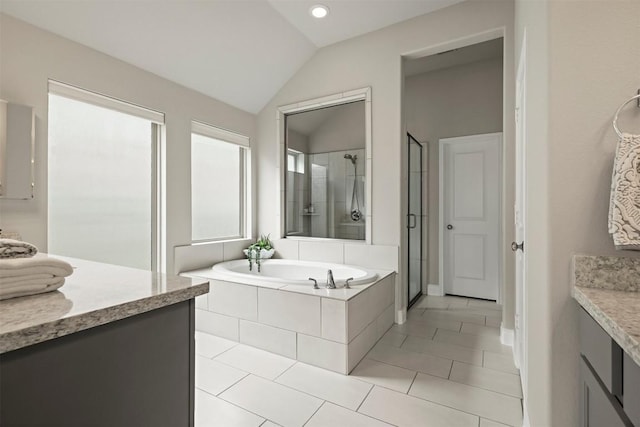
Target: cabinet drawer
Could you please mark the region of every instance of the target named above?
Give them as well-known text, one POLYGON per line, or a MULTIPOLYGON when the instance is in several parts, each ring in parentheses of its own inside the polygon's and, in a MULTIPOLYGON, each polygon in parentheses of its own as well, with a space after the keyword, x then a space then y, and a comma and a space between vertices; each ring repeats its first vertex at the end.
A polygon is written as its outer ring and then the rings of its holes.
POLYGON ((580 410, 580 427, 633 427, 625 415, 619 402, 610 394, 605 390, 592 371, 586 362, 584 356, 582 356, 580 366, 581 385, 580 410))
POLYGON ((635 426, 640 426, 640 367, 624 352, 623 361, 623 401, 624 411, 635 426))
POLYGON ((613 388, 616 382, 614 374, 614 370, 620 368, 621 362, 617 356, 620 353, 615 350, 617 346, 612 339, 583 308, 581 309, 580 322, 580 345, 581 353, 588 361, 597 375, 610 393, 618 392, 613 388))

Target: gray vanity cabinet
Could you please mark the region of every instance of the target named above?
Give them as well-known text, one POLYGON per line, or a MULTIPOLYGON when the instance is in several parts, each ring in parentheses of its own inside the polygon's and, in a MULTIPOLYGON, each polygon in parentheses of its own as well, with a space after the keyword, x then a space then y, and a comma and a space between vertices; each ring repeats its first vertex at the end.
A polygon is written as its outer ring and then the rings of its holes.
POLYGON ((624 409, 634 426, 640 426, 640 367, 625 353, 623 357, 623 391, 624 389, 623 400, 624 409))
POLYGON ((640 403, 640 395, 637 388, 640 384, 640 372, 634 372, 629 363, 638 370, 638 367, 586 311, 580 308, 580 381, 581 385, 580 396, 580 427, 640 427, 637 417, 640 403))

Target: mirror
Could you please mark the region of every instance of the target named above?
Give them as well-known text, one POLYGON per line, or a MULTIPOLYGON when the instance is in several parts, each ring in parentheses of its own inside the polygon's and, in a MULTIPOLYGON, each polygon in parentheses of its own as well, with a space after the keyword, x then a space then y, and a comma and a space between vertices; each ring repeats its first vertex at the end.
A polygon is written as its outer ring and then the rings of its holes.
POLYGON ((32 107, 10 103, 0 100, 0 198, 13 199, 29 199, 33 197, 34 165, 34 116, 32 107))
POLYGON ((367 185, 366 100, 360 99, 348 102, 300 111, 285 113, 285 193, 285 236, 292 236, 360 240, 366 240, 367 208, 367 185))

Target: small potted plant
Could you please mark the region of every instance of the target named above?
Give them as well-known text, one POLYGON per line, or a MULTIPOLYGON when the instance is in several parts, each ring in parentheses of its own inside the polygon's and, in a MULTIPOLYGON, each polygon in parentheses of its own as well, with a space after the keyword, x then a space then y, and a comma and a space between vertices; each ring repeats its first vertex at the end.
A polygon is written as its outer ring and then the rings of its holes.
POLYGON ((273 256, 275 251, 269 237, 270 235, 265 236, 261 235, 259 239, 255 243, 251 244, 248 248, 243 251, 249 261, 249 268, 251 272, 252 270, 254 260, 256 263, 258 268, 258 272, 262 271, 261 270, 261 259, 268 259, 273 256))

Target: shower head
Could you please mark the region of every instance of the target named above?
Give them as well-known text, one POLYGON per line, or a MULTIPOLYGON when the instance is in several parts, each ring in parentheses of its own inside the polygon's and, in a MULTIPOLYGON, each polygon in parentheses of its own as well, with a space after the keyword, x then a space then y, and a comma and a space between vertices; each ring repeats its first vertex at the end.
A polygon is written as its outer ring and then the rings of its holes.
POLYGON ((353 164, 355 165, 357 160, 357 155, 345 154, 344 157, 345 159, 349 159, 352 163, 353 164))

